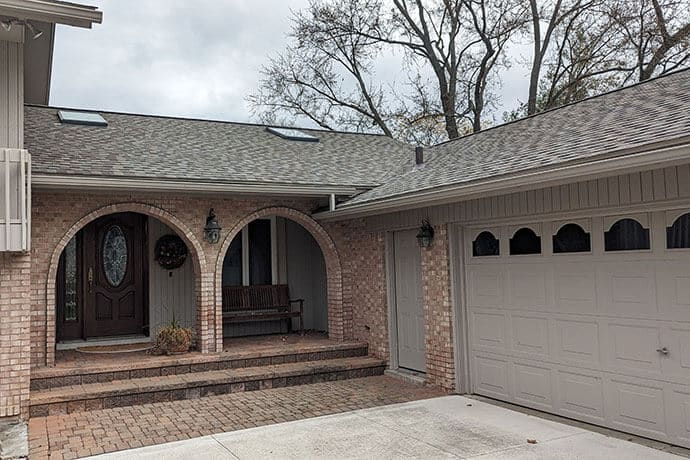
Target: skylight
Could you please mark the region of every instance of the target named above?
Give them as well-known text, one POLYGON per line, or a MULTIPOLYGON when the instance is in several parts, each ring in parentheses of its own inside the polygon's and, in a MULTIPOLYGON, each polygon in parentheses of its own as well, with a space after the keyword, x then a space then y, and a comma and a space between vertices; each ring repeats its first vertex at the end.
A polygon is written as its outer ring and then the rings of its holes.
POLYGON ((288 128, 267 127, 266 130, 284 139, 297 141, 318 142, 319 138, 305 133, 296 129, 288 128))
POLYGON ((85 112, 65 110, 58 110, 58 116, 61 122, 67 124, 71 124, 91 126, 108 126, 107 122, 100 114, 91 112, 85 112))

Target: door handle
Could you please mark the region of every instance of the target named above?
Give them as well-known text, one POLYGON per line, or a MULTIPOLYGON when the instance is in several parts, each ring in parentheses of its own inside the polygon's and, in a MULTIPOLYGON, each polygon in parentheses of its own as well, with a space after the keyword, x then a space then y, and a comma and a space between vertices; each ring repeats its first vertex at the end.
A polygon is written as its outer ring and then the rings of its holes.
POLYGON ((668 355, 669 353, 669 351, 667 347, 663 347, 656 349, 657 352, 664 355, 668 355))
POLYGON ((89 267, 87 278, 88 278, 89 290, 90 293, 93 292, 93 268, 91 267, 89 267))

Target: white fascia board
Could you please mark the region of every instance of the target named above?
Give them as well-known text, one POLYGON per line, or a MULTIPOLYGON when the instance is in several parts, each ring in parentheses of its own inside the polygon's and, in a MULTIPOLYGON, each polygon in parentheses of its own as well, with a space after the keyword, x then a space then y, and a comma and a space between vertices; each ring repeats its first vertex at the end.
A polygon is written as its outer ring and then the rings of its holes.
POLYGON ((211 193, 265 195, 312 197, 324 197, 332 194, 350 196, 357 192, 357 188, 346 186, 319 185, 236 183, 220 183, 166 180, 159 180, 86 176, 47 175, 34 174, 32 178, 33 189, 113 191, 175 192, 188 193, 211 193))
POLYGON ((569 182, 583 178, 591 179, 617 174, 623 174, 646 168, 660 168, 688 163, 690 159, 690 145, 684 145, 662 148, 622 156, 612 157, 581 163, 536 170, 531 170, 469 183, 444 186, 373 201, 349 205, 345 203, 334 211, 326 211, 313 215, 314 218, 325 221, 334 221, 439 205, 482 197, 498 195, 506 193, 540 188, 569 182))
POLYGON ((31 20, 75 26, 76 27, 91 28, 92 24, 102 22, 102 12, 92 7, 82 5, 67 3, 56 3, 38 0, 0 0, 0 15, 15 17, 19 19, 31 20))

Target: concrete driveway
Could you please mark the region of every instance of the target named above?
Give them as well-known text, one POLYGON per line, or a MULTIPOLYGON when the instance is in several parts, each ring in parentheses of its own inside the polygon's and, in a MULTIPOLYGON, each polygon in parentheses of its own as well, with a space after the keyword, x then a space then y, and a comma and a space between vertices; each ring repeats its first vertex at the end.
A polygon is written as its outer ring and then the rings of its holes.
POLYGON ((571 459, 678 459, 675 455, 616 438, 522 413, 462 396, 443 397, 285 423, 107 454, 93 458, 120 459, 210 458, 225 459, 292 458, 296 459, 315 458, 392 458, 571 459))

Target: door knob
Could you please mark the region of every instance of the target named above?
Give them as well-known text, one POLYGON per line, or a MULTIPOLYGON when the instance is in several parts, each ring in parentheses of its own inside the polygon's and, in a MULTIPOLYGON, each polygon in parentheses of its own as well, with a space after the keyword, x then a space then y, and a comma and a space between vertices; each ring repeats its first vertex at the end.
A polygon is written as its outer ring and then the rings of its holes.
POLYGON ((88 271, 88 278, 89 288, 89 292, 93 292, 93 269, 91 266, 88 271))
POLYGON ((669 351, 667 347, 660 347, 662 348, 658 348, 656 351, 664 355, 668 355, 669 353, 669 351))

